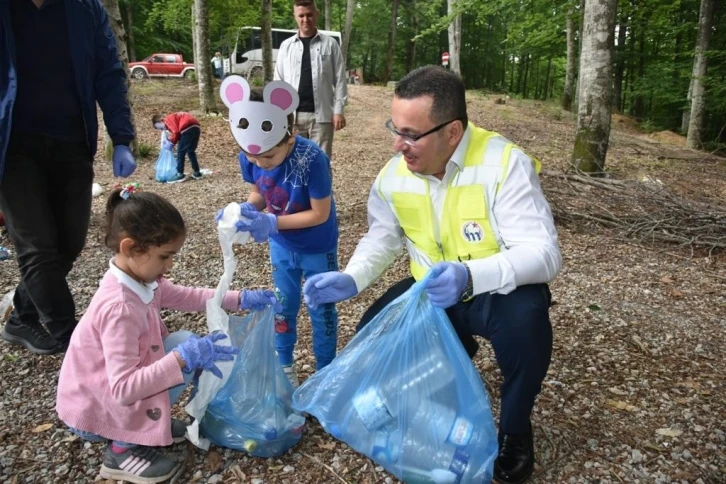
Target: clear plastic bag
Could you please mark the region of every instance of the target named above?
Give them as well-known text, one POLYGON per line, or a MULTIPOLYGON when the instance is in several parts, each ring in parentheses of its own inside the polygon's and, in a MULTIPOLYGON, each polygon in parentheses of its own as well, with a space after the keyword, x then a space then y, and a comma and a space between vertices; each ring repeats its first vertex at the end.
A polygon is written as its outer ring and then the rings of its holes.
POLYGON ((497 436, 488 396, 480 377, 463 348, 444 311, 431 305, 424 291, 425 278, 381 311, 344 349, 329 366, 309 378, 293 395, 293 409, 316 416, 325 430, 357 451, 367 456, 407 483, 481 483, 490 481, 497 452, 497 436))
POLYGON ((176 166, 177 163, 172 150, 163 148, 163 144, 167 139, 166 131, 162 131, 159 155, 155 163, 155 172, 156 170, 155 178, 157 182, 165 183, 177 173, 176 166))
POLYGON ((201 433, 216 445, 243 451, 258 457, 271 457, 280 455, 293 446, 301 439, 306 419, 293 411, 291 405, 293 389, 277 359, 274 346, 274 310, 269 308, 263 311, 256 311, 243 318, 229 316, 229 327, 232 344, 240 349, 229 378, 207 407, 201 426, 201 433))

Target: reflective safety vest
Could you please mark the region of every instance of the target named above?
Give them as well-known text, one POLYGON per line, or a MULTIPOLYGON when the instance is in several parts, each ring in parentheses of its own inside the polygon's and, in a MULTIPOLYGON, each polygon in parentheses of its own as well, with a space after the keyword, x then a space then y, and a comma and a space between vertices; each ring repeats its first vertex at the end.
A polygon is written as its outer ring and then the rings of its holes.
MULTIPOLYGON (((438 239, 435 233, 435 213, 430 193, 428 180, 409 171, 403 156, 399 154, 390 160, 384 168, 378 184, 379 194, 393 210, 404 233, 406 246, 410 259, 410 270, 415 280, 421 280, 430 267, 440 261, 464 261, 484 258, 499 252, 503 244, 498 231, 492 203, 508 172, 511 151, 519 148, 501 135, 476 127, 470 123, 468 127, 471 133, 463 168, 450 176, 440 222, 438 239)), ((536 173, 540 172, 540 162, 533 160, 536 173)))

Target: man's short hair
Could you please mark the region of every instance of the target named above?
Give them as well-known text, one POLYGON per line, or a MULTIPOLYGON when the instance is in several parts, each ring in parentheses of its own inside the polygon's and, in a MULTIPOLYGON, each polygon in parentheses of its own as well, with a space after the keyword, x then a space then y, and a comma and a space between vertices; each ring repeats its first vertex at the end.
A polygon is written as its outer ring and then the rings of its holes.
POLYGON ((298 7, 311 7, 315 10, 317 11, 317 7, 315 1, 316 0, 294 0, 293 4, 293 8, 298 7))
POLYGON ((425 96, 430 96, 434 99, 430 115, 434 123, 438 124, 457 119, 461 121, 465 129, 468 122, 465 95, 465 85, 459 75, 440 66, 428 65, 413 70, 398 82, 395 89, 395 96, 401 99, 413 99, 425 96))

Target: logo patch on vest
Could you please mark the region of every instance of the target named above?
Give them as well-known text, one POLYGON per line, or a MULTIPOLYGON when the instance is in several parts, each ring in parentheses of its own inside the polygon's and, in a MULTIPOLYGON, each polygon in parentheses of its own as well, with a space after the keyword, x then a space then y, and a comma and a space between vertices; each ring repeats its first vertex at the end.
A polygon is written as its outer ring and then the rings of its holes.
POLYGON ((484 233, 482 227, 476 222, 472 221, 470 222, 466 222, 462 227, 462 236, 467 242, 474 243, 482 242, 484 233))

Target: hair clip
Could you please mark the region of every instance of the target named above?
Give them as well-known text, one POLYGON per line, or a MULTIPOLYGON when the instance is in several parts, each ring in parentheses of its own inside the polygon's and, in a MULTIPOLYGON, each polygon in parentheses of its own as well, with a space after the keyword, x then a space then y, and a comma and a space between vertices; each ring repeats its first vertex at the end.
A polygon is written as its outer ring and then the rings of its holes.
POLYGON ((128 200, 129 196, 133 193, 139 190, 140 185, 138 184, 140 183, 131 183, 124 186, 120 193, 120 197, 125 200, 128 200))

